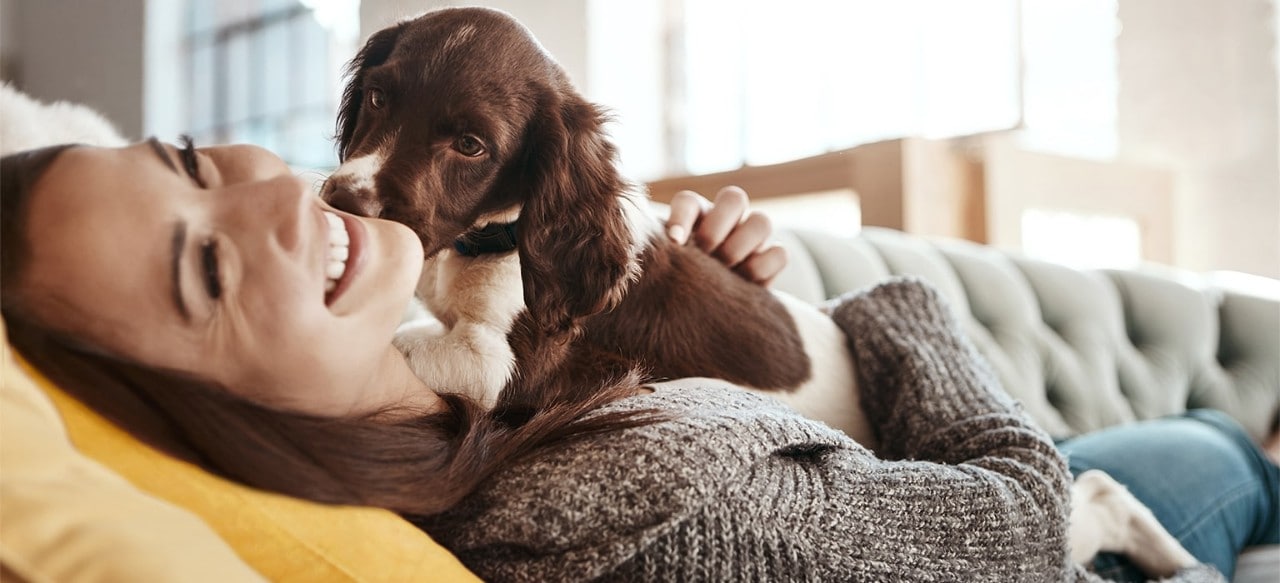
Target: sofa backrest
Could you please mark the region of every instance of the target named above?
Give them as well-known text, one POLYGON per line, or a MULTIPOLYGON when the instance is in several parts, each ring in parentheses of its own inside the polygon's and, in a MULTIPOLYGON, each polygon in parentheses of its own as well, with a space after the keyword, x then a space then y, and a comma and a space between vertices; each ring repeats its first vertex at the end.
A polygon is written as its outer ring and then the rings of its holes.
POLYGON ((1080 270, 1032 259, 966 241, 922 238, 883 228, 865 228, 855 237, 842 237, 814 231, 781 230, 778 237, 789 251, 789 264, 774 286, 813 303, 897 275, 915 275, 932 282, 951 301, 976 345, 987 358, 1005 387, 1052 436, 1060 438, 1113 425, 1203 407, 1221 409, 1236 417, 1256 440, 1267 434, 1280 406, 1280 281, 1241 275, 1233 278, 1153 267, 1132 270, 1080 270))

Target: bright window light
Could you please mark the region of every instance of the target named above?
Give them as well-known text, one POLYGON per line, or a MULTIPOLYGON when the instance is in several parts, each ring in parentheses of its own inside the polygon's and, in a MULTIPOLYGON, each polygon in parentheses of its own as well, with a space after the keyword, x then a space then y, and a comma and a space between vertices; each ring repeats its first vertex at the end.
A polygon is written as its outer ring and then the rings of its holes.
POLYGON ((1022 251, 1029 256, 1079 268, 1133 268, 1141 262, 1141 233, 1138 223, 1129 217, 1090 215, 1050 210, 1028 209, 1022 215, 1022 251))
POLYGON ((686 170, 694 174, 793 159, 883 139, 908 136, 945 137, 1014 127, 1020 118, 1018 14, 1016 0, 896 0, 800 0, 783 4, 764 0, 684 0, 684 57, 686 170))
POLYGON ((358 33, 358 2, 351 0, 189 0, 182 43, 185 53, 186 129, 198 143, 249 143, 273 150, 294 168, 331 169, 338 164, 332 140, 343 65, 355 53, 358 33))

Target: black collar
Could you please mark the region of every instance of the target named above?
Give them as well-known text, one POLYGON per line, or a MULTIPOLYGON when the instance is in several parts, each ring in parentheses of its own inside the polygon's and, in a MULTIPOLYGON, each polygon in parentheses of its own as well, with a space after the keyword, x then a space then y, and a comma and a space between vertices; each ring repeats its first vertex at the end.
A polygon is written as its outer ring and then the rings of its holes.
POLYGON ((517 244, 515 223, 493 223, 464 234, 454 242, 454 246, 458 253, 464 256, 472 257, 490 253, 504 253, 515 249, 517 244))

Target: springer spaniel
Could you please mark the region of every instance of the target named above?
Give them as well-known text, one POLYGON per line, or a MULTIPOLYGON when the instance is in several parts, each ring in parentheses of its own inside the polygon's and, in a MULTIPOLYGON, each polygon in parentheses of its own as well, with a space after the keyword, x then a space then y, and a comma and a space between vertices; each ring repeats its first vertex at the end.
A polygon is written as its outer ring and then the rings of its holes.
MULTIPOLYGON (((342 210, 400 221, 418 233, 427 259, 417 293, 440 323, 402 331, 395 340, 417 375, 437 387, 463 390, 490 407, 509 397, 509 385, 576 384, 588 390, 604 380, 639 367, 658 380, 714 376, 774 397, 874 448, 874 440, 859 406, 853 366, 843 333, 813 306, 741 279, 702 251, 669 241, 643 195, 629 188, 615 167, 615 149, 603 133, 603 113, 576 92, 564 73, 523 26, 501 11, 448 7, 375 33, 352 62, 338 122, 341 166, 325 184, 324 198, 342 210)), ((1150 573, 1165 576, 1194 560, 1131 493, 1102 472, 1091 471, 1074 483, 1070 536, 1073 559, 1086 564, 1099 551, 1123 552, 1150 573)))
POLYGON ((601 110, 578 94, 561 68, 522 25, 505 13, 485 8, 445 8, 397 24, 374 34, 351 62, 337 125, 341 166, 326 183, 322 196, 340 210, 399 221, 416 231, 424 247, 426 263, 417 294, 440 323, 399 331, 396 342, 419 377, 435 386, 464 391, 492 407, 504 388, 517 381, 535 386, 557 378, 597 387, 601 380, 639 367, 654 379, 714 377, 769 394, 848 433, 866 446, 874 443, 858 403, 853 367, 842 332, 813 306, 741 279, 703 251, 669 241, 643 194, 635 191, 619 174, 601 110))

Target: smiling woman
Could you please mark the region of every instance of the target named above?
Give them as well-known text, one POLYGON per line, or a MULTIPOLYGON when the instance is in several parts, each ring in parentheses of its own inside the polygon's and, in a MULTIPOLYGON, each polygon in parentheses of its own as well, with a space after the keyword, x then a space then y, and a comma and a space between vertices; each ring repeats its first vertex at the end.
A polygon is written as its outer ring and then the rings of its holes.
POLYGON ((320 415, 365 414, 396 403, 431 408, 436 397, 403 367, 389 343, 420 272, 420 246, 408 230, 393 223, 358 218, 328 209, 278 158, 249 146, 178 150, 153 140, 125 149, 70 148, 52 163, 28 209, 28 228, 47 242, 34 248, 25 278, 32 297, 44 299, 31 306, 55 326, 116 349, 125 357, 195 374, 265 403, 320 415), (329 216, 341 215, 354 244, 337 288, 326 295, 331 249, 329 216), (93 185, 118 184, 128 180, 135 186, 105 195, 93 185), (299 381, 309 389, 297 395, 284 388, 299 381), (137 302, 168 309, 137 311, 137 302), (45 305, 76 306, 74 311, 48 309, 45 305))
POLYGON ((77 398, 162 450, 245 484, 320 501, 368 504, 411 514, 429 514, 451 505, 513 455, 578 432, 627 423, 625 415, 601 416, 581 424, 571 422, 584 411, 619 394, 603 390, 597 398, 534 416, 536 421, 514 430, 499 418, 484 416, 464 398, 434 392, 412 376, 390 341, 421 270, 421 247, 409 229, 391 222, 349 216, 329 208, 273 154, 251 145, 184 149, 150 140, 123 149, 57 146, 2 158, 2 215, 3 315, 13 345, 28 361, 77 398), (349 236, 349 256, 341 260, 342 235, 349 236), (343 263, 335 281, 333 262, 343 263))
MULTIPOLYGON (((839 299, 831 313, 860 365, 858 387, 885 448, 878 454, 772 400, 708 380, 637 391, 634 377, 600 388, 553 380, 544 385, 521 386, 490 413, 461 395, 435 392, 410 376, 390 340, 421 263, 421 247, 405 227, 373 219, 349 219, 326 207, 271 154, 252 146, 179 150, 153 141, 119 149, 61 147, 0 158, 0 306, 14 346, 31 364, 80 400, 141 438, 202 467, 247 485, 320 502, 376 506, 399 513, 448 547, 461 561, 487 580, 564 580, 674 572, 706 573, 709 579, 914 580, 938 575, 965 580, 1096 580, 1066 554, 1070 475, 1052 443, 994 382, 936 291, 918 280, 896 280, 839 299), (326 293, 337 232, 350 232, 352 250, 333 291, 326 293), (948 542, 956 524, 965 525, 963 546, 948 542), (753 561, 760 548, 789 548, 753 561)), ((1199 565, 1173 540, 1150 571, 1188 581, 1218 580, 1211 566, 1199 565)))

